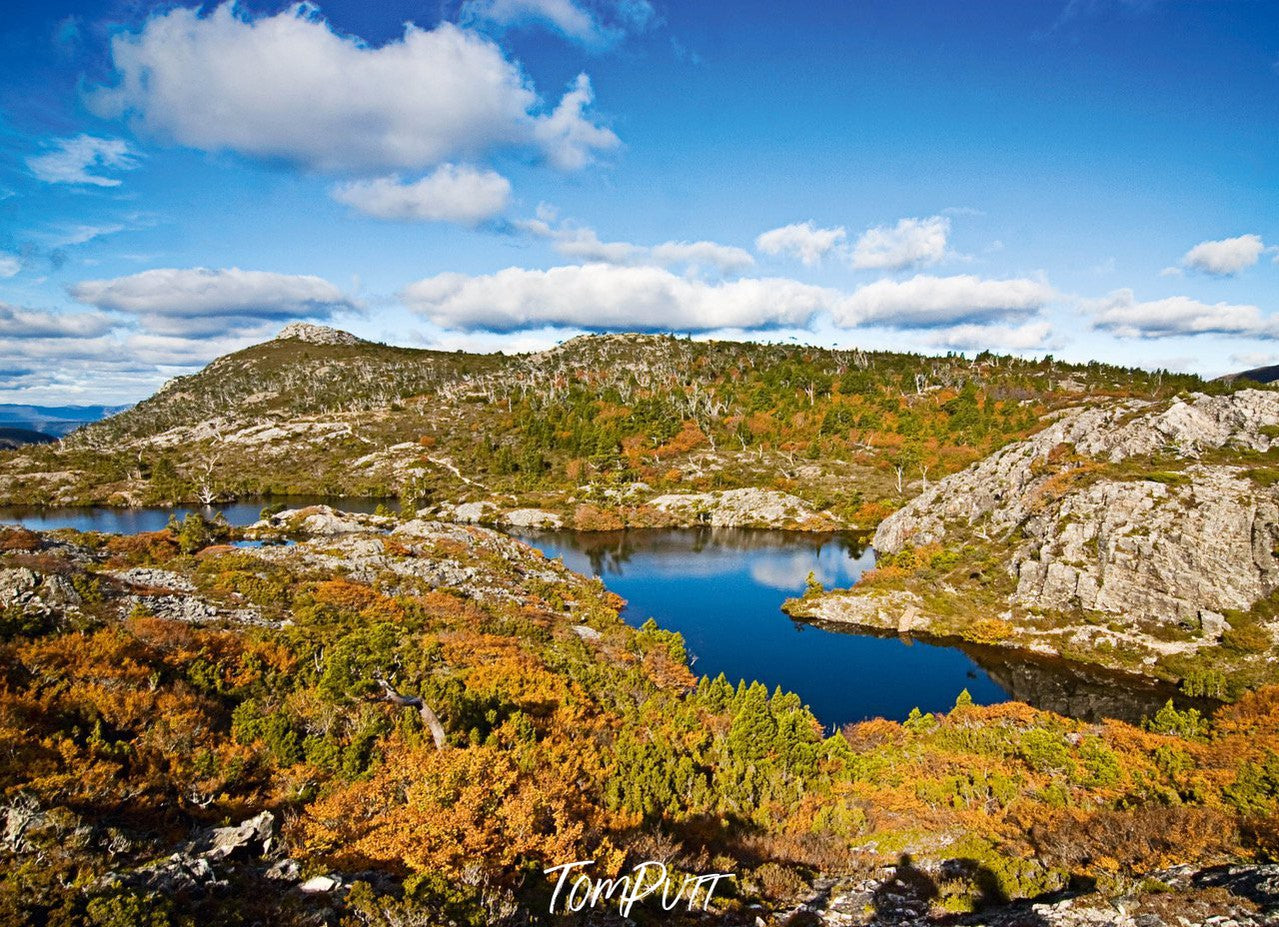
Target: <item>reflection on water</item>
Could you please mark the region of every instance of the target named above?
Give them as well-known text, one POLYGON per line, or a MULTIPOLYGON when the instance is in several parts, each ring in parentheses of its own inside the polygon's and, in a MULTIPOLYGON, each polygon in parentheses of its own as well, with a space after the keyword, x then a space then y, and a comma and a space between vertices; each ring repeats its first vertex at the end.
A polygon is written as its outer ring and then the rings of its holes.
POLYGON ((1138 722, 1175 694, 1169 689, 1058 661, 1022 657, 994 648, 940 645, 889 635, 871 635, 842 626, 816 625, 791 620, 779 609, 785 598, 802 593, 810 572, 827 587, 849 587, 873 564, 873 552, 854 536, 704 528, 590 533, 564 531, 523 533, 525 540, 574 569, 600 576, 609 588, 627 599, 626 620, 637 625, 649 617, 684 635, 697 673, 758 680, 798 692, 825 724, 841 724, 877 716, 902 719, 916 706, 925 711, 947 711, 965 687, 979 705, 1014 699, 1089 721, 1110 716, 1138 722))
POLYGON ((379 504, 395 505, 386 500, 336 498, 317 496, 292 496, 256 499, 212 506, 182 505, 169 507, 155 506, 133 508, 115 507, 82 507, 44 508, 31 506, 15 507, 0 507, 0 523, 19 523, 33 530, 51 530, 71 528, 79 531, 128 534, 163 530, 172 515, 181 520, 189 512, 197 512, 208 518, 221 514, 232 526, 246 526, 258 521, 263 507, 282 502, 287 508, 299 508, 311 505, 324 504, 350 512, 373 513, 379 504))
POLYGON ((1137 679, 1130 676, 1056 660, 1019 655, 1010 659, 1008 652, 999 649, 964 646, 966 650, 1012 698, 1055 713, 1090 721, 1111 717, 1135 723, 1152 716, 1171 699, 1181 708, 1194 707, 1207 714, 1220 704, 1208 700, 1187 698, 1171 685, 1137 679))
MULTIPOLYGON (((580 572, 596 575, 629 602, 623 616, 635 625, 650 617, 684 635, 697 673, 760 681, 798 692, 824 724, 835 725, 877 716, 902 719, 916 706, 925 711, 946 711, 965 687, 979 705, 1015 698, 1060 713, 1089 720, 1110 716, 1134 721, 1152 713, 1174 693, 1162 688, 1052 660, 1023 658, 998 649, 952 646, 794 621, 779 610, 784 599, 802 593, 810 573, 827 588, 851 586, 874 561, 873 552, 857 537, 754 530, 698 528, 600 532, 511 532, 580 572)), ((349 511, 373 512, 380 500, 294 497, 233 503, 224 507, 0 509, 0 522, 18 522, 38 531, 60 528, 121 533, 161 530, 172 516, 198 510, 208 518, 219 512, 234 526, 254 523, 263 505, 280 501, 293 508, 322 503, 349 511)))
POLYGON ((662 626, 682 632, 698 673, 765 682, 798 692, 827 726, 878 716, 903 719, 916 705, 925 711, 949 709, 965 687, 977 702, 987 704, 1006 700, 1006 694, 977 663, 958 649, 898 639, 839 633, 789 619, 779 609, 785 598, 802 593, 810 571, 827 586, 848 586, 873 564, 873 552, 853 536, 704 528, 596 533, 532 532, 521 535, 550 556, 561 556, 568 567, 596 575, 629 602, 623 616, 634 625, 654 616, 662 626))

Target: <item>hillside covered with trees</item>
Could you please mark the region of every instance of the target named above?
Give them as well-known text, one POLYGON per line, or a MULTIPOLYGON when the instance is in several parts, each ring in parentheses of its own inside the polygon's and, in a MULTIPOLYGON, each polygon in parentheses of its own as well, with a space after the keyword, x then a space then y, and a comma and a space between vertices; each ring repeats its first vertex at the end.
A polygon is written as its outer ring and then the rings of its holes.
MULTIPOLYGON (((1023 924, 1029 898, 1059 910, 1110 912, 1113 897, 1151 924, 1229 914, 1238 923, 1261 923, 1257 885, 1279 843, 1279 690, 1260 690, 1209 719, 1168 707, 1143 727, 1077 722, 1017 704, 978 708, 961 693, 952 712, 824 731, 797 696, 756 683, 693 677, 679 635, 621 622, 616 596, 523 545, 488 529, 309 510, 284 516, 275 536, 295 544, 236 548, 229 530, 196 517, 147 536, 0 532, 0 785, 5 801, 0 860, 0 920, 7 924, 175 925, 186 924, 490 924, 544 922, 552 883, 541 870, 573 860, 595 860, 601 874, 620 875, 639 861, 658 860, 675 873, 733 872, 707 915, 719 923, 786 923, 817 879, 831 905, 883 924, 978 910, 1023 924)), ((643 923, 671 923, 675 916, 650 899, 631 913, 643 923)))
POLYGON ((1062 408, 1126 397, 1160 398, 1186 390, 1227 391, 1236 387, 1184 375, 982 354, 972 359, 782 345, 697 341, 658 335, 584 336, 542 353, 514 356, 449 353, 374 345, 333 330, 296 325, 289 335, 219 359, 198 374, 176 380, 132 409, 78 431, 58 445, 0 455, 0 502, 50 504, 191 502, 286 494, 398 497, 410 507, 492 501, 497 509, 536 505, 582 527, 615 527, 652 521, 646 502, 661 495, 752 487, 790 493, 848 525, 869 529, 923 487, 1040 428, 1046 415, 1062 408))

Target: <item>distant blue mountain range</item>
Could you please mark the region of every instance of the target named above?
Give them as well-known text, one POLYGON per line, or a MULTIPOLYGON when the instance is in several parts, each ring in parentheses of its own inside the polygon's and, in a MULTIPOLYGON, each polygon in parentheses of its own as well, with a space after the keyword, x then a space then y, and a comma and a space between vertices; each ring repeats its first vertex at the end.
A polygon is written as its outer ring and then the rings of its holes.
POLYGON ((55 438, 61 437, 83 425, 95 422, 128 408, 124 406, 91 405, 87 406, 46 406, 7 404, 0 404, 0 427, 35 432, 55 438))

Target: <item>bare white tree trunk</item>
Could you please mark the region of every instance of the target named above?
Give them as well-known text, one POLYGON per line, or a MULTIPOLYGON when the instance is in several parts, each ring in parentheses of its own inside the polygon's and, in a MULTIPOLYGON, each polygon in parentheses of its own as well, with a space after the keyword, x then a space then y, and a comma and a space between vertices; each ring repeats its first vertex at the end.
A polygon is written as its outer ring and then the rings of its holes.
POLYGON ((401 694, 385 679, 377 678, 384 691, 384 699, 397 705, 417 708, 420 716, 431 732, 434 743, 437 750, 443 750, 447 745, 445 732, 441 723, 431 707, 420 696, 406 696, 401 694))

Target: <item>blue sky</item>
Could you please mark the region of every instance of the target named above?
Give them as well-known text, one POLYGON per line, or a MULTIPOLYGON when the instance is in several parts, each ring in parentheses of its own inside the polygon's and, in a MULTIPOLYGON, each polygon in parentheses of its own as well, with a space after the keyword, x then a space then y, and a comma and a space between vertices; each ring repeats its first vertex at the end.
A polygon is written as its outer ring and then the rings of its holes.
POLYGON ((647 330, 939 352, 985 348, 1218 374, 1279 359, 1279 5, 1257 0, 1077 0, 986 2, 669 3, 664 0, 518 0, 189 6, 55 1, 10 11, 0 38, 0 402, 114 402, 135 400, 219 354, 268 337, 292 319, 323 321, 393 344, 514 350, 539 348, 586 330, 647 330))

